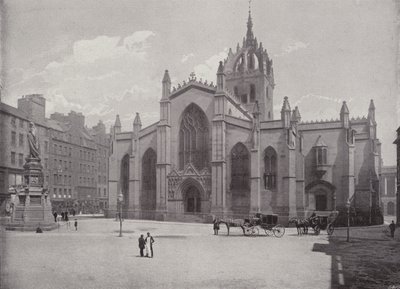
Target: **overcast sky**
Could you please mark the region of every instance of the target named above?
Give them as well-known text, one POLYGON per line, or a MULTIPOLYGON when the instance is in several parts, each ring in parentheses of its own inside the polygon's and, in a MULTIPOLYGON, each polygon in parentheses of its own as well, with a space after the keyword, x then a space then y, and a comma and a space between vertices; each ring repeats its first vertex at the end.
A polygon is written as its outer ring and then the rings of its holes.
MULTIPOLYGON (((148 125, 158 120, 162 77, 165 69, 169 69, 173 85, 186 80, 192 71, 204 79, 215 82, 218 61, 224 59, 229 47, 235 48, 245 35, 248 10, 248 0, 195 1, 73 0, 3 0, 3 101, 16 107, 17 98, 24 94, 43 93, 47 99, 47 114, 54 112, 82 111, 86 116, 86 122, 90 127, 102 119, 108 127, 113 123, 116 114, 120 114, 123 130, 130 130, 136 111, 140 112, 143 124, 148 125)), ((394 139, 396 127, 400 125, 400 110, 396 80, 398 10, 395 1, 336 1, 278 1, 252 0, 252 13, 255 35, 267 50, 274 63, 275 80, 274 105, 275 116, 279 116, 284 95, 288 97, 292 107, 298 104, 303 120, 313 120, 338 118, 342 100, 347 101, 351 116, 367 116, 369 100, 374 98, 378 124, 378 135, 383 144, 383 158, 386 165, 395 165, 394 139)))

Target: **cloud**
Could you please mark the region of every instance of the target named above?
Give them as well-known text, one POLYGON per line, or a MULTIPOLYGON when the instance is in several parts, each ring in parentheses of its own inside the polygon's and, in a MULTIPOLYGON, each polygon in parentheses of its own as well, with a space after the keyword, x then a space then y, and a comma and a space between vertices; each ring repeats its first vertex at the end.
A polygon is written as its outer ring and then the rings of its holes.
POLYGON ((216 79, 216 75, 219 63, 219 61, 223 61, 227 56, 228 54, 228 50, 226 47, 225 49, 217 54, 212 56, 206 60, 205 61, 204 63, 197 65, 194 67, 194 71, 198 77, 209 80, 213 81, 216 79))
POLYGON ((143 59, 146 57, 146 49, 150 47, 150 45, 148 41, 150 37, 155 35, 155 33, 151 31, 136 31, 131 35, 124 38, 118 36, 114 37, 104 36, 106 35, 99 36, 93 39, 86 40, 85 39, 74 42, 72 48, 73 52, 72 55, 66 57, 60 62, 53 61, 46 66, 47 70, 57 69, 63 66, 70 65, 78 65, 91 64, 99 60, 113 59, 118 58, 123 58, 128 56, 143 59))
POLYGON ((309 43, 305 43, 301 41, 293 41, 286 46, 282 48, 282 52, 278 54, 276 54, 273 56, 278 57, 283 56, 291 53, 301 49, 307 49, 305 48, 309 47, 309 43))
POLYGON ((190 54, 183 55, 181 59, 181 63, 185 63, 190 58, 194 57, 194 53, 188 53, 190 54))

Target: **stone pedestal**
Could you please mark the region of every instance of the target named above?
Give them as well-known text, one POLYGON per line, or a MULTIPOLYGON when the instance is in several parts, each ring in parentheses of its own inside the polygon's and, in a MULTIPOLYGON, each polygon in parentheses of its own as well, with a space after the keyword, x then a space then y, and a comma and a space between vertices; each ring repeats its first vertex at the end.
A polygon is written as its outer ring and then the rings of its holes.
POLYGON ((24 183, 23 190, 17 192, 13 199, 14 200, 10 223, 6 225, 6 230, 34 231, 38 226, 43 230, 51 230, 57 227, 53 217, 51 203, 46 190, 43 187, 43 178, 42 167, 39 159, 31 158, 27 158, 24 167, 24 183))

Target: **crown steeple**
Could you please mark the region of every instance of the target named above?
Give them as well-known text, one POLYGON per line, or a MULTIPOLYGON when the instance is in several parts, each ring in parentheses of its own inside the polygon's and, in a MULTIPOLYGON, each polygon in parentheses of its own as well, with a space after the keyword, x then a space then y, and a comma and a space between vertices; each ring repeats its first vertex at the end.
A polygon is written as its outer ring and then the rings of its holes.
POLYGON ((246 42, 246 45, 249 46, 253 45, 254 40, 254 36, 252 28, 253 28, 253 24, 251 14, 251 5, 250 7, 251 1, 249 1, 249 12, 247 24, 246 42))
POLYGON ((246 40, 244 44, 246 44, 247 47, 255 45, 254 44, 254 36, 252 28, 253 28, 253 24, 251 14, 251 0, 249 2, 249 12, 248 16, 247 27, 246 40))

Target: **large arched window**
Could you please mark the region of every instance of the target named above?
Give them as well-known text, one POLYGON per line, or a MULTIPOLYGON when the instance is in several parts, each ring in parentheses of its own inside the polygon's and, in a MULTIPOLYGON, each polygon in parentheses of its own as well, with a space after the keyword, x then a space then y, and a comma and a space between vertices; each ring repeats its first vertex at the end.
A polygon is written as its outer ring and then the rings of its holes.
POLYGON ((249 189, 249 166, 250 168, 249 161, 249 153, 246 147, 242 143, 238 143, 232 148, 231 155, 231 184, 230 186, 232 190, 245 190, 249 189))
POLYGON ((153 149, 149 148, 143 156, 142 161, 142 188, 141 201, 140 199, 141 205, 141 210, 156 210, 156 167, 157 155, 153 149))
POLYGON ((277 171, 277 156, 276 152, 273 148, 269 146, 265 151, 264 154, 264 175, 263 173, 264 187, 266 189, 275 189, 276 187, 277 171))
POLYGON ((130 161, 129 155, 125 155, 122 160, 121 165, 121 171, 120 180, 121 188, 121 192, 123 195, 123 200, 125 205, 127 205, 129 200, 128 201, 129 193, 129 159, 130 161))
POLYGON ((179 135, 179 159, 180 169, 183 169, 186 164, 190 163, 196 167, 196 169, 200 170, 209 165, 208 152, 209 133, 208 126, 208 122, 205 114, 196 104, 190 104, 183 113, 179 135))

